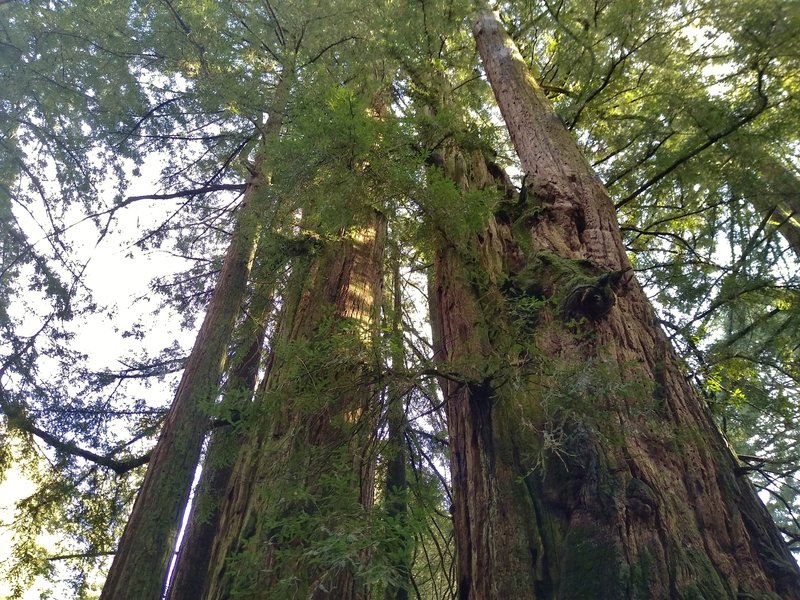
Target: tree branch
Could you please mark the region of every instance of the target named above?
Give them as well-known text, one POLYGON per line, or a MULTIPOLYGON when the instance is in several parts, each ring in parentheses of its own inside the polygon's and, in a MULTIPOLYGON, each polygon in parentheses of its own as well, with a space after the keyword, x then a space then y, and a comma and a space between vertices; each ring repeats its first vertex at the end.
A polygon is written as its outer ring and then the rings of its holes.
POLYGON ((301 68, 313 63, 329 50, 336 46, 346 42, 346 41, 359 39, 354 36, 348 36, 330 44, 321 49, 320 51, 302 65, 301 68))
POLYGON ((712 135, 708 136, 706 141, 692 149, 685 154, 676 158, 670 165, 644 182, 635 190, 615 204, 614 208, 618 210, 667 176, 679 167, 719 141, 742 128, 757 117, 769 107, 767 100, 761 89, 761 77, 758 88, 758 100, 755 107, 743 116, 735 121, 728 127, 712 135))
POLYGON ((8 425, 13 428, 34 435, 55 449, 64 453, 80 457, 112 470, 120 476, 131 470, 147 463, 150 458, 150 453, 132 459, 128 461, 119 461, 108 456, 104 456, 80 447, 75 444, 61 440, 48 432, 36 426, 29 417, 25 415, 23 409, 20 405, 8 401, 2 388, 0 388, 0 405, 7 418, 8 425))
POLYGON ((125 203, 143 200, 156 199, 169 199, 189 197, 220 191, 236 191, 241 192, 246 189, 246 184, 216 184, 193 189, 183 190, 177 192, 166 194, 154 194, 135 196, 126 197, 125 203))
POLYGON ((116 554, 116 552, 110 551, 106 551, 102 552, 95 552, 72 554, 68 554, 52 556, 47 558, 48 561, 53 561, 68 560, 80 558, 95 558, 105 556, 112 556, 116 554))

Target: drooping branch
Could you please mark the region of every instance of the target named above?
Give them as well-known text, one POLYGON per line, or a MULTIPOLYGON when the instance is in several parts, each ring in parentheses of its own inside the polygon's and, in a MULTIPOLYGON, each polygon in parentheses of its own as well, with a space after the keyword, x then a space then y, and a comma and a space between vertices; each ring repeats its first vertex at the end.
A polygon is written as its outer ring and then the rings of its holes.
POLYGON ((76 444, 61 439, 36 425, 25 413, 22 407, 10 401, 6 398, 4 390, 0 387, 0 407, 5 415, 9 426, 20 431, 34 435, 59 452, 83 458, 103 467, 109 468, 120 476, 148 462, 150 458, 150 453, 124 461, 117 460, 107 455, 102 455, 81 447, 76 444))

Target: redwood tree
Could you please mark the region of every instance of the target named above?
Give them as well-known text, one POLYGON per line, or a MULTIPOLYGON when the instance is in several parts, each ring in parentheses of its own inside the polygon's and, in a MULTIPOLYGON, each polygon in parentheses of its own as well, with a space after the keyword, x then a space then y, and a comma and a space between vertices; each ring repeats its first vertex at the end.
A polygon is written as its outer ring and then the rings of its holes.
MULTIPOLYGON (((0 138, 0 209, 13 217, 41 199, 57 261, 27 240, 22 224, 4 225, 1 277, 53 304, 37 334, 13 321, 13 294, 0 290, 0 335, 9 348, 0 367, 3 434, 13 435, 32 464, 38 438, 52 447, 37 494, 23 503, 11 572, 18 579, 73 561, 81 575, 72 579, 78 597, 90 588, 81 566, 114 555, 103 598, 800 598, 798 568, 747 477, 757 470, 764 490, 792 505, 791 468, 777 462, 778 480, 763 466, 773 464, 757 444, 777 421, 795 436, 798 323, 791 117, 794 110, 793 35, 772 21, 769 0, 745 14, 730 2, 686 8, 655 0, 636 3, 508 3, 506 24, 527 58, 526 63, 496 15, 470 2, 118 2, 108 15, 88 0, 62 0, 46 8, 0 2, 11 27, 0 27, 0 81, 11 71, 20 79, 6 88, 1 109, 13 117, 0 138), (184 203, 137 243, 145 249, 167 244, 176 229, 174 249, 197 266, 160 287, 189 324, 198 310, 208 310, 192 350, 76 381, 87 372, 68 343, 80 276, 62 239, 77 196, 96 220, 147 199, 184 203), (105 390, 130 378, 184 369, 171 407, 139 421, 115 416, 105 390), (166 150, 160 194, 115 198, 104 210, 91 204, 102 196, 102 176, 128 158, 139 164, 153 149, 166 150), (34 541, 45 525, 64 526, 78 549, 51 556, 34 541), (743 45, 739 55, 690 40, 695 23, 743 45), (709 92, 703 67, 720 61, 737 68, 709 92), (610 185, 618 210, 583 155, 590 156, 610 185), (137 497, 129 472, 149 462, 137 497), (51 360, 60 364, 63 381, 45 386, 51 360), (183 511, 189 519, 182 548, 174 547, 183 511), (663 285, 658 317, 646 295, 663 285), (713 248, 726 235, 733 255, 728 260, 713 248), (679 357, 659 323, 690 352, 679 357), (121 508, 132 512, 117 546, 121 508), (200 465, 202 478, 187 507, 193 476, 200 465), (734 455, 716 424, 735 435, 734 455), (170 589, 164 590, 170 557, 175 557, 170 589)), ((767 439, 765 451, 791 459, 792 440, 767 439)), ((792 541, 791 511, 773 509, 792 541)))
POLYGON ((679 362, 656 324, 652 309, 632 276, 609 197, 559 120, 494 13, 481 11, 473 28, 482 61, 526 177, 525 198, 511 215, 496 219, 473 243, 472 252, 483 273, 446 251, 437 255, 437 318, 445 363, 483 365, 479 378, 447 386, 446 393, 452 447, 460 598, 763 597, 800 598, 800 572, 708 413, 681 374, 679 362))
MULTIPOLYGON (((201 455, 201 447, 209 425, 208 413, 217 396, 232 333, 244 299, 261 227, 269 212, 269 196, 266 188, 269 177, 263 154, 259 154, 255 171, 245 189, 236 224, 213 295, 157 443, 150 458, 147 471, 110 570, 101 598, 141 597, 148 598, 159 595, 163 587, 182 509, 188 500, 194 473, 201 455)), ((268 120, 264 128, 261 153, 267 153, 279 135, 292 75, 283 73, 276 89, 268 120)))
POLYGON ((331 541, 331 552, 336 552, 336 535, 346 536, 349 522, 371 507, 373 492, 373 420, 376 391, 360 382, 360 371, 370 351, 381 294, 382 255, 386 229, 382 217, 376 214, 370 221, 343 234, 341 240, 327 243, 318 257, 306 258, 307 265, 296 264, 292 295, 284 298, 284 313, 260 401, 269 407, 258 416, 253 433, 234 465, 231 483, 221 499, 221 514, 205 588, 205 598, 252 597, 292 594, 295 588, 315 597, 355 598, 364 596, 357 591, 360 584, 346 565, 353 548, 343 548, 342 566, 335 567, 337 561, 315 560, 301 548, 331 541), (319 350, 341 345, 335 355, 319 350))

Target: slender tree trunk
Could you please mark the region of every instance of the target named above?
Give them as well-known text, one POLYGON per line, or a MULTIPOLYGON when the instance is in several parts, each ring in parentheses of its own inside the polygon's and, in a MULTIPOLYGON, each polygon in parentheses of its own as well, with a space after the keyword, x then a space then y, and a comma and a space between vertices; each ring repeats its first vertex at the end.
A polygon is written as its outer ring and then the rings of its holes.
POLYGON ((296 262, 292 278, 297 292, 287 292, 267 381, 258 403, 264 408, 259 421, 253 424, 254 434, 245 441, 221 508, 221 521, 202 598, 218 600, 235 596, 242 599, 307 597, 349 600, 364 596, 349 564, 362 558, 355 544, 339 545, 338 538, 346 539, 352 526, 365 523, 365 510, 371 506, 374 474, 374 414, 372 386, 362 380, 376 330, 377 312, 382 292, 382 260, 386 234, 384 218, 376 213, 369 224, 351 229, 339 242, 328 242, 318 255, 296 262))
MULTIPOLYGON (((233 329, 244 298, 262 219, 266 210, 266 178, 262 175, 249 181, 238 213, 232 239, 205 317, 186 365, 176 394, 149 462, 148 468, 114 558, 101 595, 101 600, 150 600, 161 597, 182 514, 187 502, 209 424, 208 409, 216 400, 220 378, 223 372, 233 329)), ((267 149, 279 134, 288 97, 290 78, 285 76, 277 87, 270 118, 265 128, 263 143, 267 149)))
MULTIPOLYGON (((395 385, 390 387, 387 414, 388 428, 386 477, 384 494, 387 519, 387 529, 391 533, 387 555, 394 558, 391 565, 398 575, 397 583, 386 587, 385 600, 408 600, 411 587, 411 554, 413 539, 407 522, 408 500, 407 459, 405 435, 408 426, 403 397, 395 385)), ((399 262, 395 262, 393 273, 393 299, 390 342, 392 365, 393 369, 403 369, 405 362, 402 332, 402 293, 399 262)))
MULTIPOLYGON (((208 408, 215 402, 219 380, 224 367, 228 344, 244 293, 254 249, 252 242, 254 223, 248 223, 248 218, 241 218, 229 249, 210 305, 183 374, 176 396, 148 465, 148 469, 107 578, 101 598, 107 600, 159 598, 178 529, 180 516, 186 503, 204 438, 208 430, 208 408)), ((239 217, 247 216, 256 188, 252 183, 248 188, 239 217)))
POLYGON ((442 247, 437 251, 435 292, 440 343, 445 362, 464 371, 466 383, 447 382, 445 393, 451 440, 460 599, 517 598, 800 598, 800 572, 749 482, 737 473, 737 462, 687 381, 641 290, 626 271, 628 265, 610 199, 533 80, 495 14, 481 12, 473 28, 483 63, 526 175, 527 193, 519 204, 497 216, 474 241, 468 261, 462 249, 442 247))
MULTIPOLYGON (((197 600, 201 596, 204 579, 208 569, 213 541, 217 533, 220 516, 219 506, 233 471, 233 462, 241 435, 241 415, 251 412, 253 394, 255 390, 269 315, 273 307, 273 296, 276 264, 260 267, 254 278, 259 280, 238 336, 240 348, 233 356, 234 366, 225 385, 223 418, 230 418, 230 424, 213 430, 209 441, 200 482, 197 488, 189 522, 177 558, 167 594, 168 600, 197 600)), ((267 255, 268 263, 277 262, 267 255)))

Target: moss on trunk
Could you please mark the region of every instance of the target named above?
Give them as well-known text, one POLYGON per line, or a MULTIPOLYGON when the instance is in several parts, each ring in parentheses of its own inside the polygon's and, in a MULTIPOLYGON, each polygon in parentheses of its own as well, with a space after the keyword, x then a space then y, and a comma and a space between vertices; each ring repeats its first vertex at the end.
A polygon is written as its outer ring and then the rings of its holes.
POLYGON ((203 598, 313 597, 351 600, 365 596, 360 565, 369 542, 362 544, 367 512, 372 504, 374 469, 374 422, 378 412, 372 404, 374 391, 362 378, 364 365, 368 364, 382 289, 382 260, 386 231, 384 218, 376 212, 369 223, 350 229, 339 241, 326 243, 315 256, 303 257, 295 267, 294 291, 287 294, 270 368, 258 402, 261 408, 237 460, 223 501, 219 531, 214 546, 203 598))
POLYGON ((626 276, 629 266, 609 198, 553 112, 493 13, 481 13, 474 30, 484 65, 527 177, 527 206, 517 206, 524 221, 503 214, 457 250, 443 245, 435 254, 436 352, 451 371, 461 369, 469 384, 444 383, 451 440, 460 598, 740 598, 800 598, 800 572, 749 482, 735 476, 736 461, 680 369, 680 363, 656 323, 653 312, 636 281, 626 276), (604 296, 587 311, 585 301, 599 287, 614 293, 613 303, 604 296))

